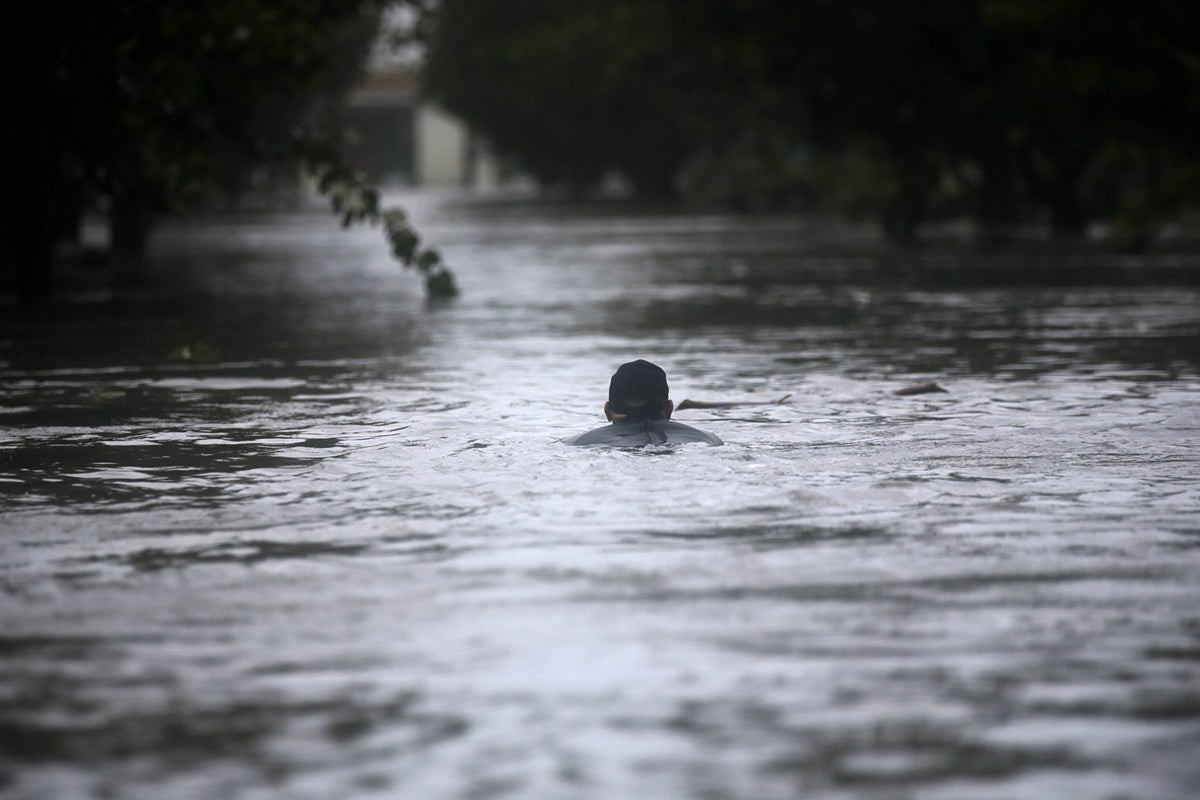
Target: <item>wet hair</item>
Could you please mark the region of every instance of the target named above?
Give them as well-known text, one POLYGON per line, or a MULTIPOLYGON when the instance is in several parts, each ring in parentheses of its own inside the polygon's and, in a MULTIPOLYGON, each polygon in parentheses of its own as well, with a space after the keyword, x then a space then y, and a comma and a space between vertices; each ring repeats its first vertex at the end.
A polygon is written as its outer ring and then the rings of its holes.
POLYGON ((624 415, 629 419, 653 420, 663 417, 663 408, 669 400, 669 390, 665 370, 647 361, 639 359, 621 365, 611 378, 609 389, 609 403, 613 413, 624 415))

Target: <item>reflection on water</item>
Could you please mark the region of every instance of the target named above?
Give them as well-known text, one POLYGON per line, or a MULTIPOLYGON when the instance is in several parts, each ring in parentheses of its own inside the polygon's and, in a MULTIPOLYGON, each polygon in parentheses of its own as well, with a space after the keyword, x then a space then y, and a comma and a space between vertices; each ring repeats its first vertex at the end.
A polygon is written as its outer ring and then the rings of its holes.
POLYGON ((998 279, 1034 257, 892 252, 860 231, 823 223, 544 208, 411 197, 413 215, 455 268, 465 295, 451 306, 426 306, 416 277, 396 271, 374 230, 338 232, 323 213, 209 222, 163 231, 148 288, 77 295, 54 317, 6 316, 0 328, 0 660, 0 796, 19 798, 1005 798, 1188 798, 1200 779, 1200 418, 1200 288, 1177 277, 1187 253, 1155 257, 1164 279, 1133 285, 1110 256, 1093 255, 1105 282, 1043 280, 1019 289, 998 279), (665 365, 676 401, 791 399, 785 404, 682 411, 678 418, 719 434, 728 444, 643 454, 563 447, 558 438, 597 425, 611 369, 636 356, 665 365), (897 398, 894 387, 932 378, 949 392, 897 398), (961 270, 914 282, 913 266, 939 267, 943 259, 961 270))

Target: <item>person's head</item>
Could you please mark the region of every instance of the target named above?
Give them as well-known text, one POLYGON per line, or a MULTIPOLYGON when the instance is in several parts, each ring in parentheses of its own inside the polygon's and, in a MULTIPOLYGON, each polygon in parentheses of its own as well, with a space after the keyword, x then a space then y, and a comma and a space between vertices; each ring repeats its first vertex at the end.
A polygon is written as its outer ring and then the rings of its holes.
POLYGON ((649 362, 640 359, 620 365, 610 381, 608 402, 604 405, 605 418, 613 422, 638 419, 653 420, 670 418, 675 406, 669 398, 669 388, 664 370, 649 362))

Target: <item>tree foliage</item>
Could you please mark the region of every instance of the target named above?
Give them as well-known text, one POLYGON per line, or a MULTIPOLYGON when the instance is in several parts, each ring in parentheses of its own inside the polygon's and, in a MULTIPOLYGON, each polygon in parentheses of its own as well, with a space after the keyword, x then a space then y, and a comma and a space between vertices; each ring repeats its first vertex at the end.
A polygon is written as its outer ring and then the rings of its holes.
POLYGON ((428 295, 432 298, 448 298, 460 293, 453 275, 443 262, 440 251, 429 247, 422 247, 421 237, 411 224, 405 211, 397 206, 382 208, 377 188, 365 184, 344 162, 336 151, 326 148, 310 147, 308 155, 309 167, 317 178, 321 193, 329 197, 334 212, 338 214, 344 229, 359 223, 381 225, 388 240, 393 257, 405 266, 417 269, 424 277, 428 295))
POLYGON ((675 142, 684 132, 664 93, 674 92, 680 81, 666 70, 659 32, 669 21, 661 4, 603 0, 527 0, 518 4, 501 0, 479 0, 475 2, 442 2, 424 9, 419 34, 429 45, 423 88, 453 112, 463 115, 487 134, 497 148, 520 156, 523 166, 549 185, 572 191, 589 186, 612 165, 623 167, 646 193, 666 192, 680 157, 675 142))
MULTIPOLYGON (((340 98, 360 76, 387 4, 384 0, 213 0, 201 4, 178 0, 117 0, 72 8, 53 23, 35 16, 33 28, 46 39, 30 55, 33 80, 19 109, 5 124, 18 154, 30 156, 17 167, 27 193, 10 216, 15 223, 7 258, 17 265, 20 297, 33 300, 48 295, 55 244, 72 235, 84 210, 103 202, 109 210, 113 252, 120 259, 137 259, 156 216, 187 208, 243 175, 249 167, 267 164, 305 164, 322 175, 335 207, 354 195, 361 207, 351 221, 384 221, 377 194, 358 183, 339 161, 334 124, 340 98)), ((453 281, 441 278, 430 290, 453 288, 453 281)))
POLYGON ((939 215, 969 213, 986 226, 1044 219, 1057 233, 1078 233, 1091 220, 1110 220, 1132 240, 1146 238, 1168 216, 1199 200, 1200 125, 1200 6, 1180 0, 946 0, 898 3, 887 0, 595 0, 507 2, 503 0, 409 0, 420 16, 415 36, 427 50, 424 85, 441 103, 468 120, 546 184, 577 187, 616 167, 647 193, 719 198, 750 209, 834 201, 872 212, 897 239, 911 237, 921 222, 939 215), (848 172, 870 177, 851 193, 844 179, 848 172))

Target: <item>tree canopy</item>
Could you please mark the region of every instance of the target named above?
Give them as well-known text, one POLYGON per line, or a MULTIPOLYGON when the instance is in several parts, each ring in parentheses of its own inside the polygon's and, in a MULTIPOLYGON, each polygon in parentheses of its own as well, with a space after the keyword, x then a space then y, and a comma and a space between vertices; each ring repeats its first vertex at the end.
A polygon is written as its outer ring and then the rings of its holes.
POLYGON ((359 182, 340 160, 334 124, 341 96, 361 77, 367 55, 378 34, 386 0, 215 0, 199 4, 178 0, 117 0, 71 8, 52 22, 36 14, 31 27, 45 39, 29 51, 20 73, 32 75, 17 111, 6 120, 8 139, 18 156, 17 173, 25 194, 12 204, 13 233, 3 256, 17 267, 20 298, 34 301, 49 294, 55 246, 73 234, 83 211, 103 201, 111 218, 111 247, 118 258, 137 258, 156 215, 184 208, 239 179, 252 166, 276 163, 306 164, 315 172, 344 224, 365 221, 383 224, 397 257, 425 272, 432 292, 453 293, 453 282, 434 250, 420 250, 419 239, 398 210, 379 209, 377 192, 359 182))
POLYGON ((610 168, 619 169, 645 195, 716 199, 751 209, 816 204, 873 212, 895 238, 909 238, 921 222, 945 213, 971 214, 985 226, 1042 218, 1057 233, 1079 233, 1090 220, 1110 220, 1131 243, 1143 239, 1162 221, 1200 198, 1200 7, 1180 0, 934 0, 904 4, 881 0, 720 0, 531 0, 516 4, 500 0, 408 0, 420 15, 415 36, 426 49, 424 87, 450 110, 466 119, 547 185, 579 189, 610 168))

